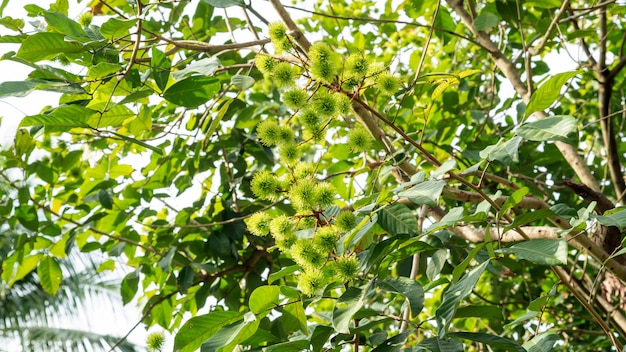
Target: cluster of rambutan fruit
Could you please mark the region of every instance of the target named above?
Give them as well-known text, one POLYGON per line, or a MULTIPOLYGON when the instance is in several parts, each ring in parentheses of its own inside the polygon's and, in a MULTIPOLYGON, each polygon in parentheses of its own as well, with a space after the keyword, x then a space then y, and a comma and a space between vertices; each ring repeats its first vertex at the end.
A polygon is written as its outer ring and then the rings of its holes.
MULTIPOLYGON (((320 181, 315 176, 315 165, 301 161, 304 143, 311 140, 320 141, 326 136, 322 134, 336 117, 343 116, 347 121, 352 113, 351 95, 366 86, 377 86, 382 94, 395 94, 401 85, 400 80, 378 64, 372 64, 363 54, 350 54, 343 61, 340 55, 324 42, 319 42, 312 45, 307 54, 308 60, 293 56, 294 60, 284 60, 278 55, 288 52, 294 52, 294 41, 283 22, 269 24, 269 35, 277 55, 257 54, 255 64, 259 71, 279 89, 283 105, 294 112, 291 117, 280 123, 277 119, 269 118, 259 123, 255 131, 260 142, 269 147, 278 147, 280 160, 289 170, 286 176, 279 177, 267 170, 256 172, 251 182, 251 189, 259 199, 273 201, 286 198, 296 211, 294 216, 281 215, 272 217, 268 212, 257 212, 246 220, 249 231, 256 236, 272 236, 279 250, 289 254, 302 269, 298 275, 298 287, 304 295, 318 294, 329 282, 346 282, 358 277, 361 265, 355 254, 342 249, 342 255, 337 254, 337 246, 342 235, 354 230, 357 220, 352 212, 346 210, 331 218, 325 216, 323 211, 335 203, 336 192, 329 183, 320 181), (296 139, 296 130, 301 130, 300 136, 296 139)), ((353 152, 368 152, 372 146, 372 138, 368 131, 357 124, 350 129, 347 135, 347 144, 353 152)))

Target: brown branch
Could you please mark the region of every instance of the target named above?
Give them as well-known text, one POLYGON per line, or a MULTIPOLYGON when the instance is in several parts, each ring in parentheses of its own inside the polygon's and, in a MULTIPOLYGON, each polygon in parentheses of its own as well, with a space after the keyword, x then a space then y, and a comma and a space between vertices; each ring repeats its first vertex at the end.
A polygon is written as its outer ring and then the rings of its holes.
MULTIPOLYGON (((487 33, 477 30, 469 13, 464 9, 462 0, 446 0, 449 5, 481 43, 487 50, 492 59, 504 75, 511 83, 524 102, 528 103, 530 99, 530 92, 522 80, 514 64, 506 58, 497 46, 491 39, 487 33)), ((575 148, 568 144, 556 140, 555 144, 582 182, 597 191, 601 190, 598 184, 586 163, 580 156, 575 148)), ((535 113, 538 118, 542 118, 548 116, 544 111, 535 113)))

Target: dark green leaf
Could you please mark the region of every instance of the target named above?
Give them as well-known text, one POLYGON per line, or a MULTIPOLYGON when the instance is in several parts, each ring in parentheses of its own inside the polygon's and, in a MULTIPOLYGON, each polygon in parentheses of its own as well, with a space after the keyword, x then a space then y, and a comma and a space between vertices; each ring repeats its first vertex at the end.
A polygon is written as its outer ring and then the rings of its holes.
POLYGON ((220 8, 224 8, 234 6, 239 6, 244 7, 246 3, 242 0, 202 0, 205 2, 215 7, 220 8))
POLYGON ((386 340, 373 349, 372 352, 395 352, 400 351, 406 342, 408 338, 414 331, 411 329, 400 333, 386 340))
POLYGON ((84 51, 79 44, 66 42, 63 34, 50 32, 40 32, 32 35, 25 40, 20 47, 16 55, 16 57, 32 62, 52 59, 63 53, 78 53, 84 51))
POLYGON ((186 107, 193 108, 205 103, 212 98, 220 90, 220 84, 218 79, 206 77, 194 76, 187 78, 172 85, 164 92, 163 97, 168 101, 174 104, 186 107))
POLYGON ((413 202, 417 204, 424 204, 432 206, 436 205, 439 198, 446 183, 444 180, 436 181, 429 180, 417 184, 409 189, 398 193, 398 197, 404 197, 408 198, 413 202))
POLYGON ((34 206, 25 205, 21 205, 15 209, 15 216, 22 225, 27 229, 33 231, 38 231, 39 225, 37 210, 34 206))
POLYGON ((441 305, 437 308, 436 313, 437 324, 440 336, 445 337, 448 328, 454 316, 458 303, 462 300, 472 291, 481 275, 489 263, 488 259, 471 270, 457 282, 450 285, 443 294, 441 305))
POLYGON ((205 342, 201 345, 201 352, 212 352, 222 348, 226 351, 232 351, 234 347, 254 334, 257 330, 259 323, 259 321, 251 311, 244 314, 244 319, 224 327, 212 336, 205 342))
POLYGON ((165 54, 157 48, 153 47, 152 49, 151 74, 158 88, 162 91, 164 91, 167 85, 169 79, 171 66, 171 62, 165 54))
POLYGON ((268 284, 271 284, 276 281, 284 277, 292 274, 296 271, 300 269, 300 265, 292 265, 290 266, 284 267, 280 270, 276 272, 269 275, 268 280, 268 284))
POLYGON ((424 348, 429 351, 434 352, 463 352, 464 350, 463 345, 457 340, 452 338, 432 337, 421 341, 415 346, 419 347, 424 348))
POLYGON ((411 316, 416 317, 421 312, 424 302, 424 291, 421 285, 414 280, 404 277, 400 277, 396 278, 388 278, 377 283, 382 288, 389 291, 396 292, 404 296, 408 300, 411 311, 411 316))
POLYGON ((54 29, 59 32, 72 39, 80 42, 89 41, 90 39, 83 29, 80 24, 64 15, 56 12, 44 11, 43 15, 47 22, 49 27, 54 29))
POLYGON ((480 152, 479 154, 481 158, 490 161, 499 161, 507 165, 511 165, 519 162, 519 157, 518 152, 519 146, 522 141, 522 137, 518 136, 514 136, 508 140, 489 146, 480 152))
POLYGON ((554 346, 557 341, 559 340, 559 336, 553 332, 547 331, 535 336, 530 340, 523 344, 522 347, 526 349, 526 351, 531 352, 550 352, 554 346))
POLYGON ((568 134, 575 131, 577 127, 577 122, 575 118, 571 116, 551 116, 536 121, 525 123, 518 128, 517 134, 525 139, 535 141, 540 141, 557 140, 566 142, 568 134))
POLYGON ((61 268, 58 262, 52 257, 48 256, 44 256, 39 262, 37 269, 37 271, 40 281, 42 287, 48 294, 55 295, 60 287, 62 282, 63 276, 61 268))
POLYGON ((455 314, 455 318, 467 318, 474 317, 478 318, 487 319, 490 321, 502 321, 503 319, 502 308, 498 306, 486 305, 470 305, 458 308, 455 314))
POLYGON ((509 339, 494 335, 490 334, 483 333, 465 332, 454 332, 456 333, 451 333, 447 336, 454 338, 470 340, 474 341, 479 342, 492 347, 498 350, 507 351, 512 351, 525 352, 526 350, 521 346, 514 341, 509 339))
POLYGON ((529 102, 526 108, 525 117, 529 116, 536 111, 541 111, 547 108, 559 98, 562 86, 571 78, 581 73, 580 71, 572 71, 570 72, 565 72, 553 75, 536 90, 531 97, 529 102))
POLYGON ((120 289, 122 300, 124 304, 128 304, 132 300, 136 294, 138 289, 139 277, 139 271, 135 270, 126 275, 122 281, 120 289))
POLYGON ((173 72, 173 78, 178 81, 192 74, 197 73, 204 76, 208 76, 212 75, 215 70, 222 64, 217 57, 208 57, 193 62, 181 70, 173 72))
POLYGON ((109 209, 109 210, 113 208, 113 200, 112 193, 110 189, 100 189, 98 193, 98 198, 100 203, 105 209, 109 209))
POLYGON ((223 327, 236 321, 242 318, 244 313, 228 311, 214 311, 207 314, 191 318, 182 326, 176 335, 174 341, 174 352, 193 352, 198 350, 204 341, 205 341, 219 331, 223 327))
POLYGON ((495 251, 499 253, 511 254, 515 255, 518 259, 524 259, 537 264, 552 265, 563 265, 567 264, 567 240, 563 239, 536 239, 519 243, 507 248, 502 248, 495 251))
POLYGON ((489 31, 495 27, 499 25, 500 19, 496 15, 490 12, 482 13, 474 19, 474 25, 478 30, 483 31, 489 31))
POLYGON ((365 302, 365 298, 373 283, 371 282, 362 288, 355 287, 353 286, 348 288, 338 299, 333 312, 332 320, 333 326, 337 332, 347 334, 351 333, 349 329, 351 320, 355 313, 361 309, 365 302))
POLYGON ((252 292, 250 296, 248 305, 250 309, 253 313, 258 314, 262 313, 280 304, 281 300, 279 298, 280 289, 279 286, 259 286, 252 292))
POLYGON ((413 235, 418 233, 418 226, 416 217, 412 213, 410 209, 406 205, 399 203, 395 203, 389 206, 382 207, 378 213, 379 214, 378 221, 379 225, 391 235, 393 236, 401 234, 408 234, 413 235))
POLYGON ((601 224, 608 226, 613 226, 617 227, 622 231, 626 230, 626 207, 622 207, 618 208, 605 212, 605 215, 597 216, 592 214, 591 216, 597 220, 601 224))
POLYGON ((301 300, 294 301, 296 302, 286 304, 283 308, 282 322, 283 328, 286 332, 292 332, 298 330, 305 334, 308 334, 308 330, 307 317, 301 300))
POLYGON ((231 78, 231 82, 234 86, 243 90, 250 88, 254 85, 255 81, 253 77, 242 75, 233 75, 231 78))
POLYGON ((136 23, 138 19, 130 19, 124 20, 112 17, 102 24, 100 29, 100 33, 106 38, 111 41, 124 36, 128 34, 129 29, 131 29, 136 23))

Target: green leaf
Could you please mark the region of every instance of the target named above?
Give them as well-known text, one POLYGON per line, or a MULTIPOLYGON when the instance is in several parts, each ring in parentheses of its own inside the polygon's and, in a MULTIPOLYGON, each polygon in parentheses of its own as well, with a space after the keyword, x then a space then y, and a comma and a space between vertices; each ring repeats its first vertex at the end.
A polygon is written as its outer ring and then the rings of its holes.
POLYGON ((428 258, 428 262, 426 270, 426 275, 429 280, 435 280, 436 278, 441 272, 448 256, 448 251, 444 249, 441 249, 436 251, 428 258))
POLYGON ((80 45, 74 43, 66 42, 64 34, 49 32, 40 32, 32 35, 25 40, 20 47, 16 55, 16 57, 23 59, 30 62, 34 62, 52 59, 63 53, 79 53, 83 51, 80 45))
POLYGON ((605 212, 606 215, 599 216, 591 214, 591 217, 596 219, 600 224, 607 226, 613 226, 617 227, 622 231, 626 230, 626 207, 621 207, 605 212))
POLYGON ((21 205, 15 209, 15 216, 22 225, 27 229, 36 232, 39 228, 39 224, 37 211, 34 206, 26 205, 21 205))
POLYGON ((407 299, 408 299, 411 311, 411 315, 416 318, 423 308, 424 300, 424 291, 421 285, 415 280, 410 279, 406 277, 399 277, 397 278, 388 278, 378 282, 378 286, 388 291, 399 293, 407 299))
POLYGON ((399 203, 395 203, 389 206, 382 207, 378 213, 379 214, 378 221, 379 225, 391 235, 393 236, 401 234, 406 234, 415 235, 418 231, 418 226, 416 217, 412 213, 410 209, 406 205, 399 203))
POLYGON ((195 352, 202 344, 202 343, 219 331, 221 328, 238 320, 243 316, 243 313, 230 311, 214 311, 207 314, 191 318, 179 329, 174 340, 174 352, 195 352))
POLYGON ((224 327, 217 333, 212 336, 205 342, 201 345, 201 352, 210 352, 219 350, 226 351, 233 351, 235 346, 253 335, 258 330, 259 320, 252 312, 246 312, 243 320, 236 322, 224 327))
POLYGON ((173 247, 169 249, 169 250, 159 261, 159 267, 165 272, 169 272, 171 269, 171 265, 173 258, 176 253, 176 247, 173 247))
POLYGON ((489 146, 484 149, 480 151, 479 156, 483 159, 490 161, 500 161, 506 165, 510 165, 514 163, 518 163, 519 160, 518 150, 523 138, 519 136, 515 136, 510 139, 503 142, 501 141, 494 145, 489 146))
POLYGON ((165 54, 156 47, 153 47, 152 50, 151 71, 151 75, 160 91, 164 91, 167 85, 169 79, 171 66, 171 62, 165 54))
POLYGON ((280 287, 278 286, 259 286, 251 293, 248 304, 250 311, 256 314, 259 314, 279 305, 282 301, 279 299, 280 287))
POLYGON ((20 127, 33 126, 38 125, 73 128, 74 127, 88 127, 88 121, 98 112, 76 105, 62 105, 46 114, 34 115, 25 117, 20 123, 20 127))
POLYGON ((455 318, 467 318, 474 317, 486 319, 490 321, 502 321, 503 319, 502 308, 497 306, 487 305, 467 305, 469 306, 458 307, 458 308, 455 314, 455 318))
POLYGON ((463 219, 464 215, 464 207, 456 207, 449 210, 447 214, 442 217, 439 222, 436 222, 430 225, 424 232, 427 234, 431 233, 439 229, 447 227, 451 227, 455 225, 459 221, 463 219))
POLYGON ((89 68, 87 76, 89 79, 98 80, 111 77, 116 73, 121 71, 122 67, 120 64, 104 62, 101 62, 96 65, 89 68))
POLYGON ((429 180, 417 184, 409 189, 398 193, 398 197, 405 197, 409 199, 413 202, 417 204, 424 204, 432 206, 436 205, 439 197, 441 194, 446 182, 442 180, 436 181, 429 180))
POLYGON ((240 90, 245 90, 252 87, 255 83, 255 79, 249 76, 243 75, 233 75, 231 78, 231 84, 232 84, 236 87, 242 89, 240 90))
POLYGON ((400 351, 406 342, 409 336, 415 332, 412 328, 408 330, 400 333, 384 341, 370 352, 395 352, 400 351))
POLYGON ((98 198, 101 205, 106 209, 112 210, 113 206, 113 199, 112 194, 110 189, 100 189, 98 193, 98 198))
POLYGON ((124 36, 127 35, 129 30, 136 25, 138 19, 131 19, 123 20, 113 17, 112 17, 103 23, 100 29, 100 32, 103 36, 111 41, 124 36))
MULTIPOLYGON (((0 25, 1 25, 11 30, 16 31, 20 31, 23 29, 24 25, 24 21, 21 19, 15 19, 9 16, 4 17, 0 18, 0 25)), ((20 42, 22 41, 18 41, 18 43, 20 42)))
POLYGON ((361 309, 365 302, 365 298, 372 286, 372 281, 369 284, 361 288, 351 286, 340 296, 336 303, 332 316, 332 323, 335 330, 340 333, 349 334, 350 332, 349 327, 355 313, 361 309))
POLYGON ((525 225, 531 223, 535 221, 542 220, 550 217, 557 216, 552 210, 548 209, 540 209, 538 210, 532 211, 519 215, 514 218, 512 223, 508 226, 504 228, 503 232, 506 232, 516 227, 525 225))
POLYGON ((367 216, 361 220, 361 222, 351 231, 344 236, 343 239, 344 248, 349 248, 354 245, 360 241, 362 237, 366 235, 373 226, 377 223, 378 219, 378 214, 376 213, 371 216, 367 216))
POLYGON ((331 327, 323 325, 316 325, 311 335, 311 344, 313 348, 312 351, 315 352, 321 352, 324 346, 330 337, 334 332, 334 331, 331 327))
POLYGON ((283 308, 282 325, 284 330, 289 333, 294 331, 299 330, 306 335, 308 335, 308 330, 307 317, 301 300, 299 300, 294 302, 286 304, 283 308))
POLYGON ((215 70, 222 64, 217 57, 207 57, 193 62, 184 68, 178 71, 173 72, 173 78, 178 81, 192 74, 197 73, 204 76, 208 76, 212 75, 215 70))
POLYGON ((466 297, 472 291, 481 275, 489 263, 489 261, 487 260, 471 270, 457 282, 450 285, 443 294, 441 304, 436 311, 436 318, 440 337, 445 337, 449 326, 454 316, 458 303, 466 297))
POLYGON ((523 344, 522 347, 526 349, 527 352, 550 352, 554 346, 555 343, 559 340, 559 336, 553 332, 547 331, 535 336, 530 340, 523 344))
POLYGON ((522 187, 514 192, 504 203, 501 207, 498 213, 497 219, 501 219, 505 215, 507 211, 515 206, 520 203, 526 194, 528 194, 529 190, 527 187, 522 187))
POLYGON ((163 155, 163 151, 159 148, 151 145, 142 141, 136 139, 132 137, 126 136, 112 131, 108 131, 111 133, 127 141, 138 145, 151 150, 161 155, 163 155))
POLYGON ((168 101, 174 104, 190 108, 194 108, 205 103, 213 97, 220 89, 219 79, 206 77, 193 76, 187 78, 172 85, 164 92, 163 97, 168 101))
POLYGON ((17 282, 34 270, 43 256, 42 254, 38 254, 22 257, 24 258, 18 258, 19 253, 16 253, 2 262, 2 279, 11 287, 17 282))
POLYGON ((500 21, 499 17, 494 14, 490 12, 482 13, 474 19, 474 25, 477 30, 486 32, 489 31, 495 27, 497 27, 500 21))
POLYGON ((224 8, 234 6, 238 6, 245 7, 245 2, 242 0, 202 0, 205 2, 217 8, 224 8))
POLYGON ((423 340, 419 342, 416 346, 422 348, 432 352, 461 352, 465 351, 464 347, 458 340, 449 338, 437 337, 432 337, 423 340))
POLYGON ((215 118, 211 120, 208 130, 206 131, 206 135, 208 136, 212 136, 215 131, 216 131, 228 110, 230 106, 237 99, 230 99, 225 103, 223 104, 215 118))
POLYGON ((514 341, 512 340, 495 335, 483 333, 465 332, 455 332, 448 335, 449 337, 474 341, 482 343, 494 348, 500 351, 510 351, 527 352, 524 348, 514 341))
POLYGON ((46 256, 38 263, 37 272, 39 277, 42 288, 48 293, 52 295, 56 294, 61 285, 63 276, 61 268, 59 264, 54 257, 46 256))
POLYGON ((266 347, 263 351, 268 352, 283 352, 304 351, 309 349, 310 343, 308 340, 298 340, 294 341, 289 341, 281 343, 270 345, 266 347))
POLYGON ((524 259, 537 264, 552 265, 563 265, 567 264, 567 241, 564 239, 536 239, 519 243, 507 248, 503 248, 496 250, 496 252, 506 254, 513 254, 519 259, 524 259))
POLYGON ((3 14, 3 12, 7 5, 8 5, 9 1, 10 0, 3 0, 1 4, 0 5, 0 18, 3 14))
POLYGON ((540 141, 557 140, 565 142, 569 141, 566 136, 577 129, 577 122, 575 118, 571 116, 566 116, 558 115, 544 118, 536 121, 525 123, 518 128, 517 134, 525 139, 535 141, 540 141))
POLYGON ((285 267, 284 267, 278 271, 269 275, 268 280, 268 284, 271 284, 276 281, 284 277, 292 274, 300 269, 300 265, 293 265, 285 267))
POLYGON ((80 24, 64 15, 60 13, 48 11, 44 11, 43 15, 45 19, 48 24, 49 28, 52 28, 70 38, 77 41, 82 42, 91 40, 87 34, 83 29, 80 24))
POLYGON ((138 270, 133 271, 126 275, 122 281, 120 288, 121 297, 124 305, 128 304, 133 299, 136 294, 138 289, 139 278, 139 274, 138 270))
POLYGON ((531 97, 526 109, 524 118, 529 116, 536 111, 541 111, 547 108, 559 98, 562 86, 571 78, 581 73, 581 71, 573 71, 569 72, 565 72, 553 75, 536 90, 531 97))

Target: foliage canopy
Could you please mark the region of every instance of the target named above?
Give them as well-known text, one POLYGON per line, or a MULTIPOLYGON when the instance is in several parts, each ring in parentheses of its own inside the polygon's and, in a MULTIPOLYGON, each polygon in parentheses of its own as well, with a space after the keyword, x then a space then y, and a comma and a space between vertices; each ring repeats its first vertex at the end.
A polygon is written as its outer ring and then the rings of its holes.
POLYGON ((59 262, 73 251, 103 253, 111 258, 100 269, 113 271, 120 262, 131 269, 120 285, 123 302, 142 302, 142 322, 175 332, 174 351, 231 351, 238 348, 274 351, 461 351, 465 350, 562 351, 621 349, 626 337, 626 261, 621 239, 626 227, 624 160, 625 6, 609 0, 592 6, 583 1, 550 1, 370 0, 298 2, 291 7, 276 0, 131 1, 93 0, 79 17, 70 19, 68 0, 57 0, 46 9, 35 4, 25 5, 33 31, 21 20, 2 14, 0 24, 15 32, 0 37, 2 43, 18 43, 20 48, 1 57, 32 68, 25 81, 0 83, 0 96, 24 96, 37 89, 59 93, 58 103, 22 120, 12 149, 2 152, 1 229, 18 234, 2 264, 3 287, 11 288, 35 271, 44 291, 54 295, 65 283, 59 262))

